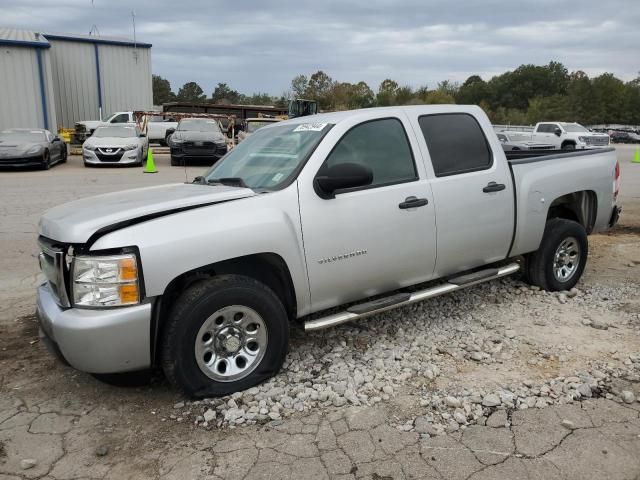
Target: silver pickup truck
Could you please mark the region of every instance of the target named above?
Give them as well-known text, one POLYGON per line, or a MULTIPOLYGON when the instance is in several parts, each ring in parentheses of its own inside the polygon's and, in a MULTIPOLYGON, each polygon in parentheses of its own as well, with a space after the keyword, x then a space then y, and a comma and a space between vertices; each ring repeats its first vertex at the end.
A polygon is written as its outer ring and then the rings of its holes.
POLYGON ((306 331, 326 328, 522 271, 529 282, 548 290, 569 290, 580 279, 587 260, 587 234, 608 228, 616 222, 619 169, 613 149, 558 153, 516 151, 518 159, 508 160, 485 114, 478 107, 450 105, 369 109, 324 114, 281 122, 258 130, 192 183, 164 185, 119 192, 79 200, 48 210, 39 221, 40 264, 48 280, 38 289, 37 306, 43 337, 74 368, 99 375, 161 367, 171 382, 193 397, 223 395, 253 386, 276 374, 287 354, 290 321, 299 321, 306 331))

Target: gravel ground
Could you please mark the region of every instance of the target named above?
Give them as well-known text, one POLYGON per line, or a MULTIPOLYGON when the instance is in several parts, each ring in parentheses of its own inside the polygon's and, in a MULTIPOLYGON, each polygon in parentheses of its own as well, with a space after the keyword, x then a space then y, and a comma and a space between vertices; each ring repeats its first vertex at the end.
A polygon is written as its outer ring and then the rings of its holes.
MULTIPOLYGON (((623 201, 625 212, 619 227, 609 234, 591 236, 588 268, 577 289, 552 295, 511 278, 490 283, 321 332, 306 334, 299 329, 293 329, 289 356, 281 373, 261 386, 228 397, 191 402, 170 389, 159 375, 146 387, 129 389, 111 387, 55 362, 38 342, 33 309, 33 288, 38 282, 35 239, 37 217, 49 206, 81 196, 142 185, 184 180, 185 171, 168 167, 168 159, 158 155, 159 175, 142 176, 138 170, 82 169, 76 157, 49 172, 0 172, 3 224, 0 228, 0 247, 7 253, 0 260, 0 398, 18 395, 16 411, 46 413, 42 406, 55 401, 57 411, 78 417, 99 409, 112 412, 105 434, 125 428, 150 435, 150 441, 162 443, 173 437, 169 432, 234 435, 241 431, 254 432, 252 424, 283 427, 311 416, 331 415, 349 408, 385 409, 389 426, 425 438, 452 435, 481 426, 510 426, 515 411, 573 404, 596 399, 638 408, 640 373, 640 166, 623 163, 623 201), (40 195, 24 195, 35 188, 40 195)), ((618 155, 631 158, 632 149, 623 146, 618 155)), ((189 179, 199 173, 198 168, 188 169, 189 179)), ((571 430, 573 421, 566 418, 562 426, 571 430)), ((0 467, 4 459, 0 438, 0 467)))

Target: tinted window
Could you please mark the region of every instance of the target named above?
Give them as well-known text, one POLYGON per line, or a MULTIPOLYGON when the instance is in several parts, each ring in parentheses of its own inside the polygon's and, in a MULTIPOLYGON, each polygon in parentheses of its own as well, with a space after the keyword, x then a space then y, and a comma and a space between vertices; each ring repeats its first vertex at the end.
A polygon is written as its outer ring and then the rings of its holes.
POLYGON ((435 173, 437 177, 486 169, 490 167, 492 162, 491 153, 485 137, 475 118, 467 114, 441 114, 423 116, 419 118, 419 123, 428 148, 435 173))
POLYGON ((343 163, 356 163, 369 167, 373 173, 372 186, 396 183, 417 179, 417 175, 412 154, 404 128, 398 119, 382 119, 363 123, 353 128, 346 133, 334 148, 325 162, 322 169, 343 163))
POLYGON ((538 132, 541 133, 554 133, 556 128, 557 128, 556 125, 552 124, 543 124, 539 126, 538 132))

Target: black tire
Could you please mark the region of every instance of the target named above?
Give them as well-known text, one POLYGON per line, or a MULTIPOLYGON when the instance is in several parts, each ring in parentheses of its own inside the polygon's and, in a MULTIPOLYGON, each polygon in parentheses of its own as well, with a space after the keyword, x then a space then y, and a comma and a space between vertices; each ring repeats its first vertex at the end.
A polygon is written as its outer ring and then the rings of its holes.
POLYGON ((558 291, 569 290, 574 287, 581 277, 585 268, 588 254, 588 243, 586 231, 583 226, 574 221, 558 218, 547 221, 540 247, 537 251, 532 253, 527 257, 526 276, 529 283, 548 291, 558 291), (580 251, 577 256, 577 263, 575 271, 565 280, 558 279, 554 272, 555 254, 563 241, 574 238, 580 251))
POLYGON ((90 374, 95 378, 101 382, 110 385, 120 387, 138 387, 148 385, 151 381, 153 377, 153 370, 148 369, 137 371, 120 373, 106 374, 90 374))
POLYGON ((567 142, 562 145, 562 150, 575 150, 576 148, 575 144, 571 142, 567 142))
POLYGON ((65 145, 62 150, 61 154, 60 163, 66 163, 67 161, 68 151, 66 145, 65 145))
POLYGON ((285 309, 275 293, 263 284, 251 278, 237 275, 222 275, 198 283, 185 290, 175 303, 164 327, 161 339, 161 365, 169 382, 192 397, 199 398, 226 395, 252 387, 270 378, 280 370, 287 354, 289 337, 289 323, 285 309), (215 312, 232 305, 250 308, 259 314, 266 327, 267 333, 267 340, 263 356, 246 376, 233 381, 220 381, 212 379, 201 370, 196 360, 196 340, 201 327, 215 312))
POLYGON ((43 151, 42 164, 40 165, 40 169, 43 170, 49 170, 51 166, 51 163, 50 154, 48 150, 43 151))
POLYGON ((182 160, 175 158, 172 155, 170 162, 171 166, 184 166, 184 160, 182 160))

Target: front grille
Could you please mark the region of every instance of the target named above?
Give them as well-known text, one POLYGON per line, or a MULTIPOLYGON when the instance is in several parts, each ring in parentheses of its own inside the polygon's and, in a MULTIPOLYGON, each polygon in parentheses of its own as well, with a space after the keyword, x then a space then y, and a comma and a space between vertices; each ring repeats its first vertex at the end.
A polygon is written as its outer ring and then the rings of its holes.
POLYGON ((196 156, 211 156, 221 154, 221 149, 214 142, 205 141, 201 142, 186 142, 182 145, 182 149, 185 155, 196 156))
POLYGON ((68 269, 66 263, 65 252, 66 248, 62 245, 58 244, 44 237, 39 237, 38 242, 42 250, 39 256, 40 267, 48 282, 51 290, 58 304, 63 307, 70 307, 65 282, 68 269))
POLYGON ((587 145, 598 146, 607 146, 609 143, 609 138, 607 137, 601 136, 603 137, 586 137, 586 143, 587 145))
POLYGON ((120 148, 110 148, 102 147, 96 149, 95 153, 99 160, 105 162, 118 162, 122 157, 124 153, 124 150, 120 148))

